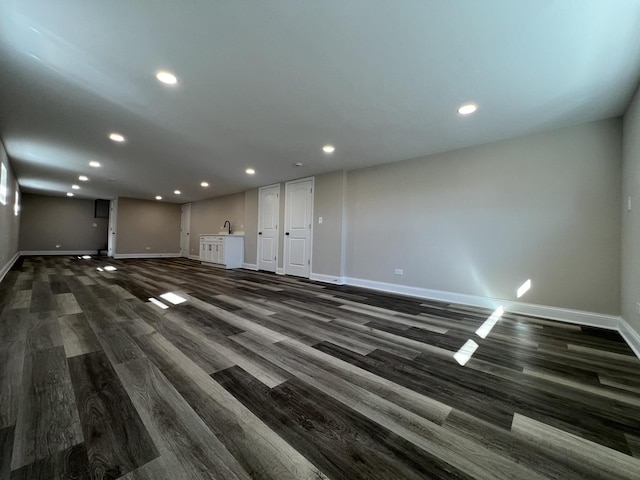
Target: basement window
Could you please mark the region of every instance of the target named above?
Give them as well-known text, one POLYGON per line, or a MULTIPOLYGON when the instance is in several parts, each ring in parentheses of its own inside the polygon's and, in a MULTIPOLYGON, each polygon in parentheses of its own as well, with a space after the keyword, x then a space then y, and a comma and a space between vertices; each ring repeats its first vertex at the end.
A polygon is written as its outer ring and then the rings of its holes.
POLYGON ((20 193, 18 184, 16 181, 16 188, 14 198, 14 216, 18 216, 20 212, 20 193))
POLYGON ((4 163, 0 163, 0 202, 3 206, 7 204, 7 169, 4 163))

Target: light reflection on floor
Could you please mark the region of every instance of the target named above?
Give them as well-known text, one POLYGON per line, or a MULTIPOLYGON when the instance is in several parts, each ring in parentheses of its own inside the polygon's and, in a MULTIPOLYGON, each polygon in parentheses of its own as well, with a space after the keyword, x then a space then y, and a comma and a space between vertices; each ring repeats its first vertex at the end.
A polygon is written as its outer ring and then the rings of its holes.
MULTIPOLYGON (((480 338, 485 339, 486 338, 505 312, 504 307, 500 304, 475 332, 480 338)), ((479 347, 477 343, 470 339, 452 356, 461 366, 465 365, 479 347)), ((516 291, 517 298, 521 297, 530 289, 532 284, 531 279, 527 279, 516 291)))

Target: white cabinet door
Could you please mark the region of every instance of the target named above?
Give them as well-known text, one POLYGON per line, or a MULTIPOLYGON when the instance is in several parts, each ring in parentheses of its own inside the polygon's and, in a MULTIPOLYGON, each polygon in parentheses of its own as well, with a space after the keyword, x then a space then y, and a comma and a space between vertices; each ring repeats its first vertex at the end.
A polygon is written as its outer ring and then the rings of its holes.
POLYGON ((214 252, 214 256, 213 263, 225 264, 224 251, 224 238, 218 237, 213 244, 215 250, 214 252))
POLYGON ((206 242, 205 242, 201 240, 200 245, 200 260, 202 261, 206 261, 206 252, 207 246, 206 242))
POLYGON ((241 268, 243 263, 244 241, 243 237, 238 236, 201 235, 200 240, 200 258, 203 262, 219 264, 227 268, 241 268))

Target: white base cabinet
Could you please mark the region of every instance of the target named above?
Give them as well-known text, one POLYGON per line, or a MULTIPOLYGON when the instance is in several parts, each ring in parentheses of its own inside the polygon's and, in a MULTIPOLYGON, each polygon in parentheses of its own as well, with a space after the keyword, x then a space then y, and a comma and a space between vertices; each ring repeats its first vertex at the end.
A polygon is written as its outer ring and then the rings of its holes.
POLYGON ((244 237, 241 235, 214 235, 206 234, 200 236, 200 260, 206 263, 210 263, 222 266, 225 268, 240 268, 243 262, 244 244, 244 237))

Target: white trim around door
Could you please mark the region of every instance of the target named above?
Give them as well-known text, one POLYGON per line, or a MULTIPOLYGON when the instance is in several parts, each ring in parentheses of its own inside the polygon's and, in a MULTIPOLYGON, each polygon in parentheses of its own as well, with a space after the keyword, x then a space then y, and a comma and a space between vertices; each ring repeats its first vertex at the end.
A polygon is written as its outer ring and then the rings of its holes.
POLYGON ((285 208, 284 231, 284 251, 283 268, 285 274, 309 278, 312 270, 313 215, 314 185, 314 177, 310 177, 285 183, 285 208))
POLYGON ((108 228, 108 253, 107 253, 109 257, 114 257, 116 252, 117 230, 117 199, 110 201, 109 219, 108 228))
POLYGON ((190 253, 190 229, 191 207, 191 203, 188 203, 181 206, 181 237, 180 241, 181 249, 181 256, 188 258, 190 253))
POLYGON ((265 186, 259 189, 258 227, 257 246, 257 269, 267 271, 276 272, 278 263, 280 199, 280 184, 265 186))

